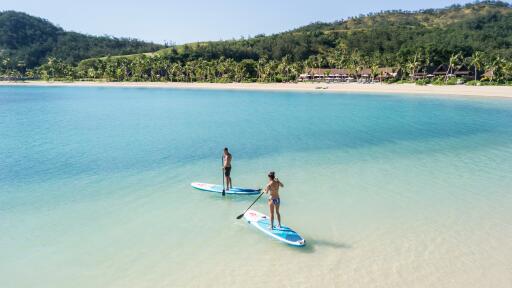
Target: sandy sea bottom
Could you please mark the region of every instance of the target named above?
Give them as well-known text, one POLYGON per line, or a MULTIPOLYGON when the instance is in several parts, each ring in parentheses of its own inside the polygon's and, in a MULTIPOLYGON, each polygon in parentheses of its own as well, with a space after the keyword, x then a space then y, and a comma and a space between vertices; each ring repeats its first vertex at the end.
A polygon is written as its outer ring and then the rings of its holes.
MULTIPOLYGON (((389 287, 512 287, 512 176, 512 102, 508 100, 452 99, 354 94, 321 95, 308 93, 82 88, 0 88, 0 260, 1 287, 389 287), (270 239, 237 217, 256 197, 225 197, 192 190, 188 184, 193 181, 220 183, 220 151, 227 144, 234 154, 233 177, 236 186, 263 186, 267 170, 275 170, 286 186, 282 191, 283 222, 297 230, 307 241, 306 248, 292 248, 270 239)), ((266 212, 265 201, 260 201, 254 209, 266 212)))

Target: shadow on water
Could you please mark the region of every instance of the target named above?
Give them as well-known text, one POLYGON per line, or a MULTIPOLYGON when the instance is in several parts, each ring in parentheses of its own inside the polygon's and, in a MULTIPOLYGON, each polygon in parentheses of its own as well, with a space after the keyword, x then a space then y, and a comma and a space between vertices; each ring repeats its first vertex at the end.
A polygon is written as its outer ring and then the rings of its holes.
MULTIPOLYGON (((345 243, 326 240, 322 239, 314 238, 306 238, 306 246, 298 248, 290 246, 290 248, 294 249, 300 253, 313 253, 319 248, 342 249, 350 249, 354 247, 349 244, 345 243)), ((212 200, 219 202, 223 202, 227 201, 240 204, 241 206, 239 210, 241 214, 247 206, 244 205, 250 205, 259 195, 247 195, 243 196, 239 195, 227 195, 224 197, 217 193, 210 194, 212 200)), ((238 210, 237 211, 233 211, 233 215, 237 214, 238 210)), ((265 202, 265 200, 261 200, 257 202, 265 202)))
MULTIPOLYGON (((214 193, 202 192, 209 194, 210 198, 214 201, 220 202, 222 203, 226 201, 230 201, 232 203, 240 203, 249 205, 258 198, 259 194, 251 195, 235 195, 227 194, 223 196, 219 193, 214 193)), ((265 203, 265 197, 260 197, 258 203, 265 203)))
POLYGON ((350 249, 353 247, 352 246, 346 243, 337 242, 320 239, 309 238, 307 239, 306 240, 306 245, 302 248, 297 249, 298 252, 307 253, 313 253, 317 250, 316 249, 320 247, 324 247, 336 249, 350 249))

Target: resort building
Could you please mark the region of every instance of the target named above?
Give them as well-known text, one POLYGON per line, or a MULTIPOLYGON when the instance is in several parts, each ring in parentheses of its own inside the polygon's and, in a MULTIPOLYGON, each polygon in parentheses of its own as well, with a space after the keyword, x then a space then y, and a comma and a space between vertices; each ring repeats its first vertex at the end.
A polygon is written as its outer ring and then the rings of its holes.
MULTIPOLYGON (((380 82, 392 79, 398 79, 402 77, 402 69, 393 67, 382 67, 373 72, 371 68, 365 68, 359 71, 354 71, 353 69, 341 68, 307 68, 304 73, 299 76, 298 81, 339 82, 357 82, 361 83, 376 82, 380 82)), ((475 72, 474 67, 463 64, 454 68, 449 68, 448 64, 442 64, 436 67, 421 67, 412 75, 407 76, 415 80, 451 77, 455 77, 469 81, 475 79, 475 72)), ((484 77, 489 79, 493 77, 492 71, 477 71, 477 79, 484 77)))
MULTIPOLYGON (((461 78, 468 81, 470 80, 474 80, 475 76, 475 72, 474 67, 469 67, 464 64, 460 66, 450 69, 452 71, 448 71, 449 66, 445 64, 441 64, 434 69, 426 67, 427 68, 421 68, 412 76, 413 80, 426 79, 431 79, 435 77, 440 78, 450 77, 454 77, 461 78)), ((481 71, 477 71, 477 76, 478 80, 482 75, 483 76, 481 71)))
POLYGON ((421 67, 412 75, 412 79, 415 80, 425 79, 432 78, 434 77, 434 73, 433 75, 434 69, 431 67, 421 67))
MULTIPOLYGON (((464 79, 467 80, 474 80, 475 75, 474 74, 474 68, 472 69, 464 64, 462 65, 456 69, 454 73, 455 77, 459 77, 464 79)), ((478 76, 480 75, 477 75, 478 79, 479 78, 478 76)))
POLYGON ((304 74, 300 75, 298 80, 301 81, 345 81, 349 78, 351 74, 348 69, 324 68, 307 68, 304 74))
MULTIPOLYGON (((457 67, 449 69, 449 66, 446 64, 441 64, 429 74, 426 75, 427 78, 437 77, 441 78, 446 77, 454 77, 461 78, 467 80, 473 80, 475 76, 473 67, 468 67, 467 65, 463 64, 457 67)), ((419 77, 423 74, 429 72, 424 72, 420 73, 416 73, 414 78, 417 79, 421 78, 425 78, 425 77, 419 77)), ((481 74, 476 77, 480 78, 481 74)), ((478 74, 480 73, 477 71, 478 74)))
POLYGON ((402 74, 402 70, 400 68, 388 67, 384 67, 382 68, 378 68, 378 74, 376 77, 379 81, 397 78, 400 78, 402 74))
POLYGON ((433 77, 446 77, 448 74, 448 77, 454 76, 453 74, 449 73, 448 68, 449 68, 447 64, 441 64, 434 70, 432 74, 435 76, 433 77))
POLYGON ((365 68, 360 71, 356 71, 345 68, 307 68, 305 72, 299 76, 298 81, 315 81, 338 82, 364 82, 362 83, 380 81, 400 77, 401 71, 399 68, 387 67, 378 68, 377 73, 372 73, 372 69, 368 68, 365 68))

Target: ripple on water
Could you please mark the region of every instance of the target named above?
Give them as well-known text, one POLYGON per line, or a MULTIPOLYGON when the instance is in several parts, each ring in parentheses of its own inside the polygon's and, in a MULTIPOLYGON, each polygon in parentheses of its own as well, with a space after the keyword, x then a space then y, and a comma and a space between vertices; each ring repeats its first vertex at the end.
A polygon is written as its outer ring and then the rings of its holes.
MULTIPOLYGON (((512 102, 505 100, 349 94, 312 94, 308 93, 146 89, 0 87, 0 256, 0 279, 9 287, 69 287, 70 283, 78 287, 108 286, 117 287, 209 286, 214 287, 275 287, 285 285, 302 287, 339 286, 362 287, 510 287, 511 244, 512 177, 512 102), (219 151, 228 145, 234 154, 233 173, 235 185, 262 187, 268 170, 275 170, 285 184, 282 194, 282 214, 284 223, 296 229, 309 243, 304 249, 294 249, 270 239, 242 221, 234 219, 257 197, 222 197, 190 189, 189 183, 195 181, 221 183, 219 151)), ((266 213, 265 199, 253 206, 266 213)))

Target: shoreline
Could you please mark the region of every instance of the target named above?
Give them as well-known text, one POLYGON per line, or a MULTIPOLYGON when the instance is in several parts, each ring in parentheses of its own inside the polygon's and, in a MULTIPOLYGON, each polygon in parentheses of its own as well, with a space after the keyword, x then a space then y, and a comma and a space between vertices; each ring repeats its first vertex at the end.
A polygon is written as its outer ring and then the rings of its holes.
POLYGON ((430 95, 463 96, 494 97, 512 98, 512 86, 466 86, 462 85, 446 86, 420 86, 413 84, 370 84, 348 83, 239 83, 197 83, 175 82, 95 82, 89 81, 79 82, 51 82, 37 81, 15 82, 6 82, 0 81, 0 87, 9 86, 32 86, 55 87, 110 87, 143 88, 205 89, 228 90, 264 90, 271 91, 334 92, 354 92, 391 94, 395 93, 404 94, 415 94, 430 95))

